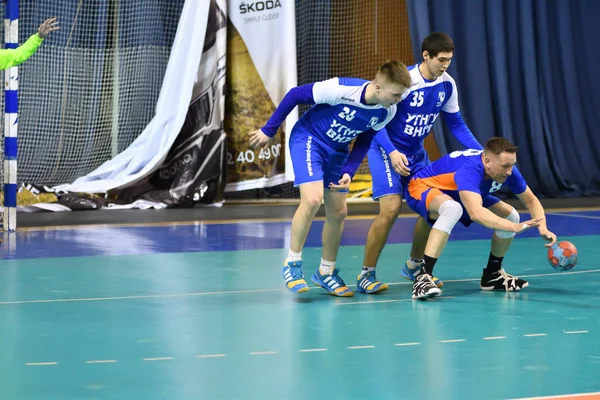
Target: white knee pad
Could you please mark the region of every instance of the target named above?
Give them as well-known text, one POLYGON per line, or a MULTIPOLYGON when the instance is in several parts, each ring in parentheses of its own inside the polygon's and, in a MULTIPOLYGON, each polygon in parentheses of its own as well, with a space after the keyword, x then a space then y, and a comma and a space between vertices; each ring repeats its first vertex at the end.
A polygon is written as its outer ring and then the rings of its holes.
POLYGON ((435 223, 434 222, 433 228, 440 230, 448 234, 450 234, 453 228, 462 216, 463 210, 462 206, 457 202, 453 200, 448 200, 443 203, 439 208, 438 212, 439 216, 435 223))
MULTIPOLYGON (((504 239, 508 239, 513 237, 517 234, 514 232, 512 232, 500 230, 496 230, 495 233, 498 237, 504 239)), ((511 213, 505 218, 514 223, 519 223, 520 221, 520 217, 518 212, 513 208, 512 207, 511 213)))

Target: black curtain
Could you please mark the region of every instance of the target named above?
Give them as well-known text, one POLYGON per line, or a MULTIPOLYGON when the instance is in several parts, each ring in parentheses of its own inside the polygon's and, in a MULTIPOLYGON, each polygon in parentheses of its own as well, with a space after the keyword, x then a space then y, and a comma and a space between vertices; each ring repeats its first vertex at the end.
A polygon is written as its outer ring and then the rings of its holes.
MULTIPOLYGON (((461 112, 467 124, 482 144, 491 136, 503 136, 519 146, 518 166, 535 194, 548 197, 585 196, 600 195, 600 78, 600 49, 597 44, 600 37, 600 0, 407 0, 411 36, 416 60, 421 60, 421 42, 430 32, 441 31, 450 35, 455 43, 454 59, 449 71, 457 82, 461 112)), ((447 130, 438 125, 435 130, 436 139, 443 153, 461 148, 458 143, 447 130)))

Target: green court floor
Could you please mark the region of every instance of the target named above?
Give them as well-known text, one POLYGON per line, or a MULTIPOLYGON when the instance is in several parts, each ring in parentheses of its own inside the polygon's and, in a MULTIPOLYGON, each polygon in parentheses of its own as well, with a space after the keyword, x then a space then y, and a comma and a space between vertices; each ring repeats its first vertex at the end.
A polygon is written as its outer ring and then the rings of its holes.
MULTIPOLYGON (((507 272, 527 277, 531 286, 521 293, 481 292, 477 284, 489 250, 489 240, 451 240, 436 267, 436 274, 446 282, 441 299, 412 301, 410 283, 401 279, 399 272, 410 248, 408 243, 389 244, 382 255, 377 277, 392 284, 385 294, 336 299, 313 285, 308 293, 296 296, 284 290, 278 266, 286 255, 283 249, 265 249, 7 259, 0 261, 0 399, 359 399, 498 399, 600 391, 600 239, 600 235, 569 236, 583 255, 580 263, 572 272, 555 272, 547 263, 540 238, 519 238, 504 261, 507 272)), ((343 245, 338 262, 346 282, 354 284, 362 262, 363 245, 343 245)), ((305 249, 305 275, 311 275, 320 256, 320 247, 305 249)))

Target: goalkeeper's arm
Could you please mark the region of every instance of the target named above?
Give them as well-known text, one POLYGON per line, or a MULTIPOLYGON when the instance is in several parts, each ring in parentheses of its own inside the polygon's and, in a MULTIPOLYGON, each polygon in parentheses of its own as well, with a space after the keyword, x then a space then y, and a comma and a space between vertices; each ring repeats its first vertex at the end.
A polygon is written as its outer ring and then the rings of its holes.
POLYGON ((0 50, 0 70, 4 70, 22 63, 34 54, 43 41, 43 39, 36 33, 29 38, 24 44, 15 49, 4 49, 0 50))
POLYGON ((4 70, 22 63, 32 56, 39 47, 46 36, 51 32, 59 29, 58 23, 56 18, 49 18, 39 28, 37 33, 33 35, 22 45, 15 49, 4 49, 0 50, 0 70, 4 70))

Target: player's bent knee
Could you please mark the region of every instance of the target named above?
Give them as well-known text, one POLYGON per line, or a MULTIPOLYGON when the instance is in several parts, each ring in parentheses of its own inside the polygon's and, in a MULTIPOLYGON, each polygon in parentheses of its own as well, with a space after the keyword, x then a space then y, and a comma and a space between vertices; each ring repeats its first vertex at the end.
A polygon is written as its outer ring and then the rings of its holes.
POLYGON ((379 215, 383 218, 387 220, 394 221, 397 219, 400 213, 400 206, 389 206, 385 207, 381 207, 380 210, 379 215))
POLYGON ((342 206, 334 209, 327 209, 326 212, 327 213, 326 217, 337 221, 342 222, 344 221, 347 215, 348 211, 346 204, 342 206))
MULTIPOLYGON (((512 238, 517 234, 514 232, 500 230, 496 230, 495 233, 499 238, 504 239, 508 239, 512 238)), ((518 212, 513 208, 512 209, 510 213, 510 214, 505 218, 514 223, 519 223, 520 221, 520 217, 518 212)))
POLYGON ((316 195, 313 195, 309 196, 303 196, 301 199, 301 205, 311 209, 319 208, 322 202, 323 198, 322 196, 316 195))
POLYGON ((400 213, 402 204, 402 200, 400 196, 387 196, 380 199, 379 204, 380 208, 379 212, 379 216, 386 219, 386 220, 395 221, 398 217, 400 213))
POLYGON ((433 226, 433 228, 440 230, 448 234, 450 234, 452 230, 461 217, 463 212, 462 206, 457 202, 453 200, 448 200, 441 204, 438 210, 439 215, 436 221, 433 226))

